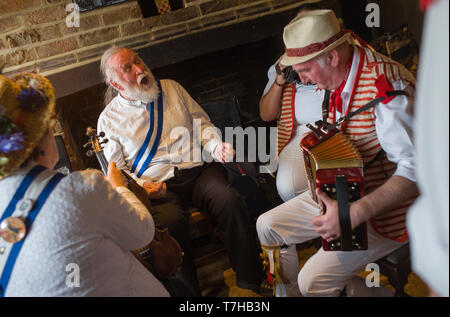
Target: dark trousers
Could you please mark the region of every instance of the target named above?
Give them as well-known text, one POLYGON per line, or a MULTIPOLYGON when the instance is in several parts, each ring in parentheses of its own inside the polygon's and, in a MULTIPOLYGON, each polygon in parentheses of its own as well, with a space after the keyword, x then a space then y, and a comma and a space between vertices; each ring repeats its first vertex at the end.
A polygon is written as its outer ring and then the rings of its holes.
POLYGON ((246 284, 259 284, 263 277, 262 265, 259 257, 254 226, 250 220, 244 200, 234 188, 229 185, 225 168, 219 163, 203 164, 203 166, 185 170, 176 170, 174 177, 166 182, 167 188, 166 196, 161 199, 151 201, 154 207, 152 214, 156 224, 162 224, 167 226, 170 232, 180 244, 185 254, 182 265, 176 276, 186 281, 192 286, 196 294, 200 296, 195 265, 192 253, 192 247, 189 232, 187 207, 195 206, 210 213, 217 227, 219 234, 222 238, 228 252, 230 262, 238 280, 246 284))

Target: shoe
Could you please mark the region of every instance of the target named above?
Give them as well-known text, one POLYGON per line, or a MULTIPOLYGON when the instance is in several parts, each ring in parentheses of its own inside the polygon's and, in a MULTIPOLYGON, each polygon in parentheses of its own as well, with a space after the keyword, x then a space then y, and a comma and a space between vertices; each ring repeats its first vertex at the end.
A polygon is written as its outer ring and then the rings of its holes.
POLYGON ((253 283, 241 280, 237 280, 237 286, 244 289, 248 289, 264 297, 274 297, 274 293, 273 288, 265 278, 261 283, 253 283))

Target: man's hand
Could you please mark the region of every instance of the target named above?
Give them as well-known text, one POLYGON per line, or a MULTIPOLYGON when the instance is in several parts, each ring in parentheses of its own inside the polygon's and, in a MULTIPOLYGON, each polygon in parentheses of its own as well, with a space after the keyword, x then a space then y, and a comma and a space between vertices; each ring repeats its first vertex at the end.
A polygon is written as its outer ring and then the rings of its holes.
POLYGON ((223 163, 232 161, 235 154, 235 152, 231 144, 223 142, 221 144, 217 145, 214 151, 214 155, 216 159, 223 163))
POLYGON ((286 79, 285 81, 284 75, 282 72, 287 66, 280 64, 282 63, 277 63, 276 66, 276 77, 275 82, 276 82, 278 86, 282 86, 286 84, 286 79))
POLYGON ((108 165, 108 171, 107 176, 104 177, 109 181, 113 188, 115 188, 121 186, 127 186, 127 182, 125 178, 120 169, 117 169, 116 164, 115 162, 110 162, 108 165))
POLYGON ((150 181, 146 181, 143 185, 143 189, 144 188, 151 199, 158 199, 164 197, 166 193, 167 189, 166 184, 164 183, 154 183, 150 181))
POLYGON ((341 236, 338 209, 338 204, 336 200, 332 199, 324 193, 318 188, 316 188, 316 194, 322 204, 326 209, 326 213, 320 216, 313 217, 312 224, 316 227, 316 232, 321 235, 322 238, 329 242, 341 236))

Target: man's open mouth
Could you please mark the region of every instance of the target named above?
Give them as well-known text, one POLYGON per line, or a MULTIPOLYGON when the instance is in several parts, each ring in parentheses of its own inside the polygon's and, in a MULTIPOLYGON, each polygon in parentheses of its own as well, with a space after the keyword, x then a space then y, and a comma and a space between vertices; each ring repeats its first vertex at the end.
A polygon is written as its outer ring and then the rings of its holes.
POLYGON ((148 76, 144 76, 142 79, 141 77, 140 84, 145 86, 149 84, 149 80, 148 76))

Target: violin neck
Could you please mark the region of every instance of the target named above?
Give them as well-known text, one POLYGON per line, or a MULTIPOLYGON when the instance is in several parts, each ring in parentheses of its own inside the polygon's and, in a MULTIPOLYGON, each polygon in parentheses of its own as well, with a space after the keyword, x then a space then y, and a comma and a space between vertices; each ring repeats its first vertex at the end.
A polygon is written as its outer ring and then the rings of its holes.
POLYGON ((103 151, 99 152, 97 152, 95 153, 98 161, 102 170, 105 175, 107 175, 108 171, 108 163, 104 155, 103 151))

